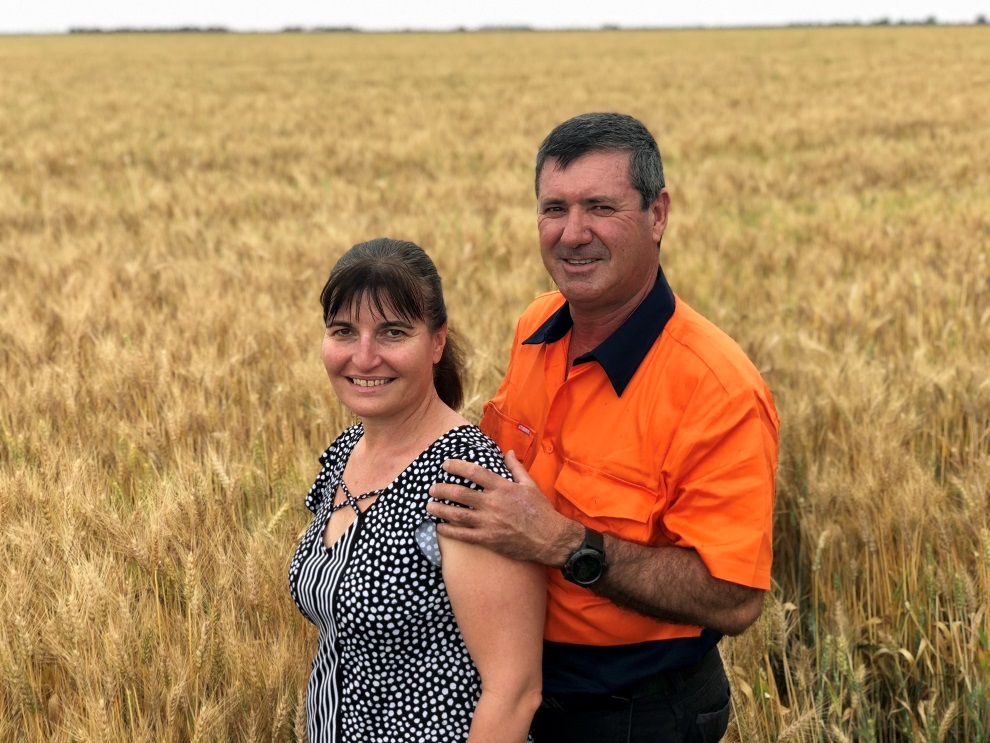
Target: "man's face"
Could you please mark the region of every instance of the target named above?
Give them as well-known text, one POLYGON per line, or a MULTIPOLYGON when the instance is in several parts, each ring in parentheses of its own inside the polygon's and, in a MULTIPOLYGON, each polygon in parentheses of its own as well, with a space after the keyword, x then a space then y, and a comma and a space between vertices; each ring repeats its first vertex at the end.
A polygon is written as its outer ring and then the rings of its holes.
POLYGON ((658 263, 658 244, 666 225, 669 197, 665 188, 647 210, 642 210, 640 193, 631 185, 629 174, 630 153, 626 151, 589 153, 575 160, 564 170, 557 170, 555 157, 547 160, 541 173, 538 203, 538 224, 542 257, 546 268, 563 295, 571 303, 572 315, 605 318, 634 309, 654 285, 658 263))

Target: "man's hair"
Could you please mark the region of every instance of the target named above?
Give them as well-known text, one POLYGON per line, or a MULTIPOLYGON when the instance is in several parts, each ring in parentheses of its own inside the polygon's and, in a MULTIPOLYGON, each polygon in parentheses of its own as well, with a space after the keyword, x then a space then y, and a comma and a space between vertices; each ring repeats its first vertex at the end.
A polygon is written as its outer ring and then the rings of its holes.
POLYGON ((567 120, 554 128, 542 143, 537 153, 535 179, 536 195, 539 199, 540 178, 547 159, 555 158, 554 167, 561 171, 586 153, 630 151, 630 183, 640 193, 642 209, 646 210, 656 199, 665 185, 661 155, 655 139, 640 121, 628 115, 615 113, 586 113, 567 120))
MULTIPOLYGON (((329 327, 339 312, 352 308, 357 311, 364 299, 368 300, 371 311, 384 317, 389 307, 400 317, 409 322, 424 321, 430 334, 437 333, 447 320, 447 312, 444 300, 441 281, 434 263, 421 247, 411 242, 386 238, 378 238, 353 246, 336 262, 321 293, 324 323, 329 327)), ((447 405, 456 410, 463 402, 465 364, 463 354, 453 334, 449 331, 440 362, 434 366, 434 383, 439 396, 447 405)))

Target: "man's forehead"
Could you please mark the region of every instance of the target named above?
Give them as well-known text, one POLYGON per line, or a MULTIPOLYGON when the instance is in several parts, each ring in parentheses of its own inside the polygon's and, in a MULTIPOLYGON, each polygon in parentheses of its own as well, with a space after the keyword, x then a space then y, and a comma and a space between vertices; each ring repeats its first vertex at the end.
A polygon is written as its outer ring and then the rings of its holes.
POLYGON ((604 186, 633 188, 630 176, 630 152, 626 150, 609 150, 588 152, 566 163, 555 157, 548 157, 540 173, 541 197, 546 188, 566 188, 579 184, 591 187, 596 183, 604 186))
POLYGON ((548 156, 544 163, 543 172, 550 170, 559 171, 566 171, 572 168, 593 164, 628 167, 632 153, 629 149, 607 149, 599 150, 595 149, 585 152, 577 156, 564 159, 556 156, 548 156))

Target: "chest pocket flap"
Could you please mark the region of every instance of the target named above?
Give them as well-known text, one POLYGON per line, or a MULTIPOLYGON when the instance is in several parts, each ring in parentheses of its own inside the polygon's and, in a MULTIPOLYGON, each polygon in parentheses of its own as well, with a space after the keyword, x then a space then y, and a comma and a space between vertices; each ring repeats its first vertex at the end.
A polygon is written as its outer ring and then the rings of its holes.
POLYGON ((608 473, 570 460, 565 460, 554 486, 562 501, 558 507, 563 514, 574 518, 584 524, 642 544, 655 544, 662 540, 659 536, 663 505, 661 496, 651 489, 626 481, 608 473), (565 509, 573 511, 566 514, 565 509))

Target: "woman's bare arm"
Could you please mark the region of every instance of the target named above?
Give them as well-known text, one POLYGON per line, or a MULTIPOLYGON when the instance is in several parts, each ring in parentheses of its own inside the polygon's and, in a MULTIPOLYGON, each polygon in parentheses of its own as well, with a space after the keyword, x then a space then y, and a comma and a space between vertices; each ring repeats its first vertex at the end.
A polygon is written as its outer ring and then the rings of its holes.
POLYGON ((544 567, 534 563, 512 560, 480 546, 440 537, 443 575, 459 627, 468 649, 481 675, 482 693, 473 718, 468 743, 522 743, 526 740, 532 718, 541 700, 542 671, 541 665, 546 592, 544 567))

